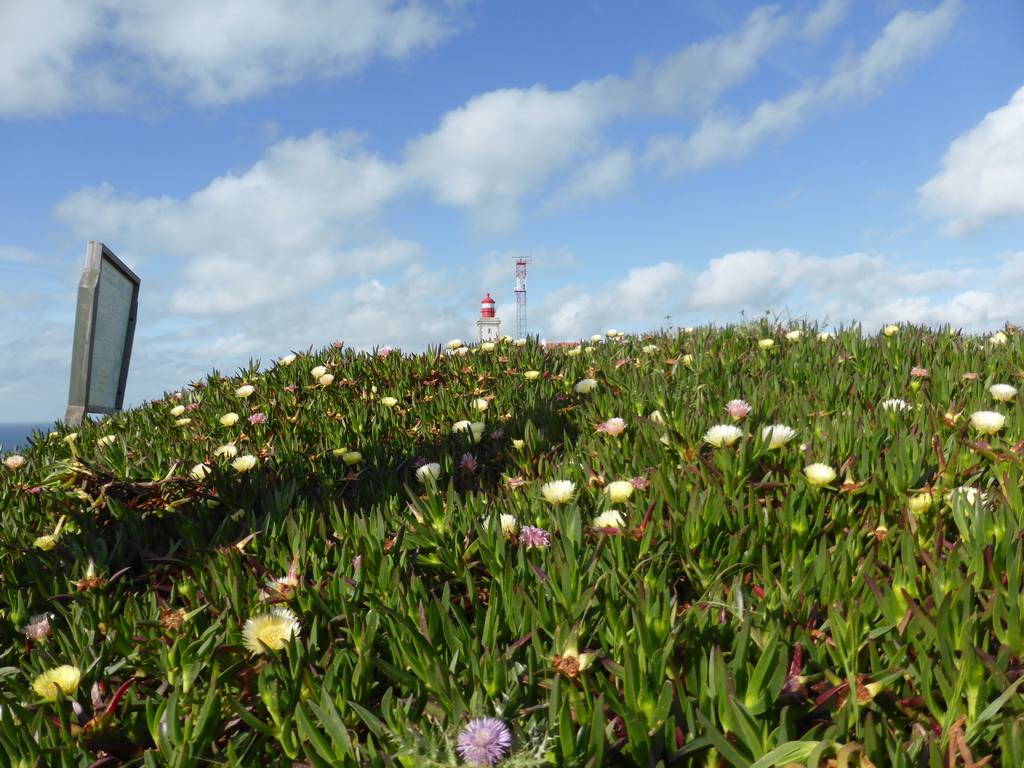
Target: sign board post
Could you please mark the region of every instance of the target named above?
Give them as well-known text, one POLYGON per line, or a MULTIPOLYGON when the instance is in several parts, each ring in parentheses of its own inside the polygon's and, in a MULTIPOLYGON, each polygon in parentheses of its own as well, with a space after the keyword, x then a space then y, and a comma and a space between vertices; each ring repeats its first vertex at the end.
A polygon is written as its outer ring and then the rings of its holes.
POLYGON ((81 426, 87 413, 114 413, 122 409, 136 322, 140 278, 101 242, 89 241, 86 262, 79 286, 78 293, 68 405, 64 421, 69 426, 81 426))

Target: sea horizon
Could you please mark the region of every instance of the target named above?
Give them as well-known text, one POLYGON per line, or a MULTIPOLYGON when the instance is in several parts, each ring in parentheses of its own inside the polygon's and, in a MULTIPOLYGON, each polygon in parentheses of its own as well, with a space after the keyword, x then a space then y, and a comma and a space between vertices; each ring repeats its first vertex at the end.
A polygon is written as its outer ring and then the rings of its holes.
POLYGON ((16 452, 27 447, 32 434, 37 430, 45 434, 51 432, 57 420, 48 422, 12 422, 0 423, 0 453, 16 452))

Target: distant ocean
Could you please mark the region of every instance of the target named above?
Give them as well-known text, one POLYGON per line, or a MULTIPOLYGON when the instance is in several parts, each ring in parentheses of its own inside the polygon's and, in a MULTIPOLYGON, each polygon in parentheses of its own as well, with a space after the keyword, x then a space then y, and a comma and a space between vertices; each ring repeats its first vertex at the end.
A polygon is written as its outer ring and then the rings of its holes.
POLYGON ((30 437, 35 429, 47 434, 54 429, 54 422, 46 423, 0 423, 0 452, 4 453, 11 452, 27 447, 30 437))

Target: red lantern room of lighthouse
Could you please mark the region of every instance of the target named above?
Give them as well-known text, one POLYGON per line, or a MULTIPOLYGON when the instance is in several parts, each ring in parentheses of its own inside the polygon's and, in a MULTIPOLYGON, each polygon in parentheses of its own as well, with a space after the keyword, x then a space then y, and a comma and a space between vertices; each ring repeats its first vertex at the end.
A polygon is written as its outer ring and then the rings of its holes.
POLYGON ((495 302, 488 292, 486 296, 481 302, 481 316, 477 321, 479 342, 497 341, 499 337, 500 325, 500 319, 495 316, 495 302))

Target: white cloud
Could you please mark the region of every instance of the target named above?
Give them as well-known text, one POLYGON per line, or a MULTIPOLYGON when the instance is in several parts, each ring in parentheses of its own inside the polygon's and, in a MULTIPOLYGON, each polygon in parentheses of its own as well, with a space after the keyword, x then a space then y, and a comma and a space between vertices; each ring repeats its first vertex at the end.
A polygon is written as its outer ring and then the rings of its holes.
POLYGON ((634 160, 631 150, 626 147, 605 153, 581 164, 571 175, 565 186, 552 194, 545 207, 548 211, 583 205, 591 201, 610 198, 628 188, 633 180, 634 160))
POLYGON ((356 71, 377 57, 399 59, 436 44, 452 33, 451 4, 393 0, 293 0, 285 5, 275 0, 182 0, 172 3, 151 3, 132 0, 8 0, 0 5, 0 29, 4 30, 5 45, 0 50, 0 116, 30 116, 55 113, 70 108, 106 107, 152 91, 154 82, 171 92, 179 92, 195 104, 224 104, 239 101, 306 78, 334 77, 356 71))
POLYGON ((205 314, 225 314, 300 294, 339 277, 366 275, 406 264, 422 255, 419 246, 396 238, 380 229, 377 219, 383 205, 401 191, 402 179, 397 168, 362 150, 354 134, 316 132, 304 139, 288 139, 268 149, 264 157, 240 175, 226 174, 184 200, 167 197, 137 199, 120 196, 108 185, 81 189, 62 200, 55 209, 56 218, 81 237, 119 244, 120 251, 185 257, 188 261, 175 277, 179 285, 170 302, 172 311, 205 314))
POLYGON ((468 209, 480 227, 497 231, 510 229, 518 220, 520 199, 543 186, 552 175, 569 168, 576 158, 590 154, 600 147, 600 126, 608 117, 607 84, 582 83, 569 90, 553 92, 539 86, 528 89, 502 89, 474 97, 463 106, 446 113, 436 131, 410 141, 406 148, 406 170, 411 179, 426 186, 438 202, 468 209))
POLYGON ((762 101, 747 119, 714 112, 703 118, 696 131, 688 137, 673 135, 656 136, 649 140, 646 155, 647 164, 665 167, 666 172, 675 173, 700 169, 713 164, 741 160, 766 141, 783 139, 815 115, 826 109, 854 100, 871 98, 903 71, 908 64, 927 55, 951 29, 959 7, 959 0, 947 0, 931 11, 905 11, 898 14, 888 23, 877 40, 864 53, 841 60, 828 80, 821 83, 808 83, 778 99, 762 101))
POLYGON ((806 17, 800 35, 810 40, 819 40, 827 35, 833 30, 845 19, 851 0, 822 0, 818 7, 806 17))
POLYGON ((968 236, 977 232, 988 222, 999 218, 1024 216, 1024 93, 1021 87, 1013 96, 1008 104, 987 114, 977 126, 952 142, 941 163, 942 169, 937 175, 918 188, 921 208, 928 214, 949 219, 943 231, 951 236, 968 236))

